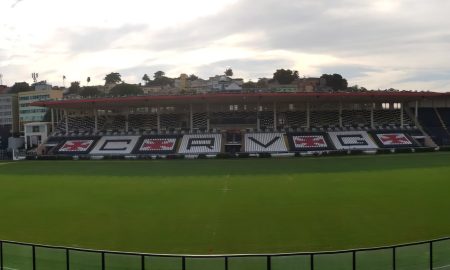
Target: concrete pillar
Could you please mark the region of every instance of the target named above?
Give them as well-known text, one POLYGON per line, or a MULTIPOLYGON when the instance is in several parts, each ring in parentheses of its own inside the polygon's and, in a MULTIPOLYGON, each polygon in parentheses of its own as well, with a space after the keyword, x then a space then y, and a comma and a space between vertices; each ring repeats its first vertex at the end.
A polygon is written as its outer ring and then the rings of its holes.
POLYGON ((189 106, 189 118, 190 128, 190 132, 193 133, 193 127, 194 129, 193 120, 193 107, 191 103, 189 106))
POLYGON ((400 109, 400 124, 403 129, 404 125, 404 103, 400 103, 401 108, 400 109))
POLYGON ((309 124, 311 123, 310 118, 310 104, 308 101, 306 104, 306 123, 307 129, 310 129, 311 125, 309 124))
POLYGON ((156 109, 157 117, 157 131, 159 135, 161 133, 160 120, 160 110, 159 105, 156 109))
POLYGON ((94 113, 94 132, 98 132, 98 112, 95 108, 94 113))
POLYGON ((125 131, 128 132, 129 130, 129 110, 128 108, 125 116, 126 119, 125 120, 125 131))
POLYGON ((66 134, 70 133, 69 132, 69 127, 68 118, 68 114, 67 110, 64 110, 65 118, 65 126, 66 134))
POLYGON ((209 102, 206 106, 207 118, 207 131, 209 134, 210 126, 210 109, 209 102))
POLYGON ((54 110, 52 107, 51 112, 51 132, 53 133, 55 130, 54 113, 54 110))
POLYGON ((374 111, 375 103, 373 103, 371 109, 370 113, 371 121, 370 119, 371 123, 370 124, 372 129, 376 128, 375 127, 374 118, 374 111))
POLYGON ((256 122, 257 126, 257 130, 258 132, 261 131, 260 125, 260 121, 259 117, 260 105, 258 101, 256 111, 257 120, 256 122))
POLYGON ((274 102, 273 107, 273 118, 274 116, 273 120, 274 124, 273 127, 276 132, 277 128, 277 106, 276 102, 274 102))
POLYGON ((415 104, 415 118, 418 119, 419 113, 419 101, 416 101, 415 104))

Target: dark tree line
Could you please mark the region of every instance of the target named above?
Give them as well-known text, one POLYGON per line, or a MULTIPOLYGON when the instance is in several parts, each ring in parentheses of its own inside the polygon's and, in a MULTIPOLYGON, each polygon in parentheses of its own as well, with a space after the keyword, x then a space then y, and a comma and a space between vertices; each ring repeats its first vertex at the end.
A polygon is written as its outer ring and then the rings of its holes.
POLYGON ((334 91, 347 90, 348 86, 348 83, 346 79, 344 78, 339 74, 323 74, 321 77, 321 79, 325 80, 326 86, 331 88, 334 91))

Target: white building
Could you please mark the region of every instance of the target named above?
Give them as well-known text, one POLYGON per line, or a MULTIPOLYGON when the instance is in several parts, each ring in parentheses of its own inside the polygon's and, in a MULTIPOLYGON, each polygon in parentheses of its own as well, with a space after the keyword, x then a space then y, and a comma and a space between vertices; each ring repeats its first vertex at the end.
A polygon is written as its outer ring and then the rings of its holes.
POLYGON ((24 131, 25 147, 26 149, 33 148, 40 145, 41 144, 46 141, 47 141, 48 136, 50 133, 50 123, 41 122, 39 123, 28 123, 24 125, 24 131))
POLYGON ((18 132, 19 128, 18 129, 19 124, 18 109, 18 96, 15 94, 4 94, 0 96, 0 127, 7 128, 10 132, 15 133, 13 132, 18 132))
POLYGON ((34 91, 22 92, 18 94, 19 112, 19 130, 23 131, 24 124, 32 122, 40 122, 44 121, 45 116, 48 110, 47 108, 30 106, 31 103, 39 101, 61 99, 63 95, 63 91, 59 90, 43 90, 41 91, 34 91))
POLYGON ((214 77, 210 77, 208 81, 208 85, 210 90, 213 91, 241 91, 242 89, 243 79, 233 79, 227 76, 223 75, 217 75, 214 77))

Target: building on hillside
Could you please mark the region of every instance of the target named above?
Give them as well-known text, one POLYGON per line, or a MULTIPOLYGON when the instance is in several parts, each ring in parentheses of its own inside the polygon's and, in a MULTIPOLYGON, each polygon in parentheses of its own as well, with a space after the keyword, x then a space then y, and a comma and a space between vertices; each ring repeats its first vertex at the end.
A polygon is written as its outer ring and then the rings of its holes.
POLYGON ((5 85, 0 85, 0 94, 7 94, 9 90, 9 88, 5 85))
POLYGON ((272 81, 268 83, 267 87, 269 91, 274 92, 298 92, 298 88, 297 81, 292 82, 294 83, 288 84, 281 84, 276 81, 272 81))
POLYGON ((175 94, 179 92, 180 92, 180 90, 174 87, 169 86, 171 85, 162 86, 158 85, 153 85, 155 86, 141 86, 141 90, 142 89, 144 94, 146 95, 159 94, 175 94))
POLYGON ((319 91, 321 84, 321 79, 319 78, 302 78, 298 80, 297 81, 298 92, 314 92, 319 91))
POLYGON ((49 89, 51 90, 31 91, 18 93, 19 115, 19 131, 24 131, 24 124, 32 122, 40 122, 44 121, 45 116, 48 110, 47 108, 30 106, 31 103, 38 101, 44 101, 61 99, 63 96, 63 91, 49 89))
POLYGON ((181 91, 185 91, 189 89, 190 83, 189 78, 187 74, 181 74, 180 77, 174 80, 174 86, 177 90, 181 91))
POLYGON ((199 93, 204 93, 208 92, 209 88, 208 85, 208 81, 203 79, 195 79, 197 80, 190 81, 188 90, 192 92, 199 93))
POLYGON ((116 86, 118 84, 114 83, 108 83, 110 84, 106 84, 100 89, 99 87, 99 90, 103 92, 105 94, 109 94, 110 90, 116 86))
POLYGON ((8 129, 12 133, 19 132, 19 127, 18 104, 18 96, 15 94, 2 94, 0 97, 0 127, 8 129))
POLYGON ((40 81, 42 82, 33 83, 32 85, 32 89, 33 87, 35 91, 43 91, 52 90, 52 85, 49 84, 45 81, 40 81))
POLYGON ((208 86, 211 91, 242 91, 243 79, 239 78, 240 79, 233 79, 227 76, 223 75, 217 75, 209 78, 208 82, 208 86))

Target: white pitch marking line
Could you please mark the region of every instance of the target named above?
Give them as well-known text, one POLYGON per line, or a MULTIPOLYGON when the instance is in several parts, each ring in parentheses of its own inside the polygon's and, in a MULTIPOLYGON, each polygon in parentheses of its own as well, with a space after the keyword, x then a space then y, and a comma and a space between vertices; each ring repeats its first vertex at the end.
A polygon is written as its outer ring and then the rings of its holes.
MULTIPOLYGON (((227 191, 231 191, 231 190, 228 186, 228 180, 225 180, 225 185, 223 189, 221 190, 225 193, 229 192, 227 191)), ((229 178, 229 175, 225 176, 228 178, 229 178)))
POLYGON ((7 267, 4 266, 3 269, 10 270, 19 270, 19 269, 7 267))
POLYGON ((233 189, 231 189, 227 187, 226 187, 221 190, 225 193, 232 190, 233 189))
POLYGON ((446 265, 438 267, 433 267, 433 269, 442 269, 450 267, 450 263, 449 265, 446 265))

